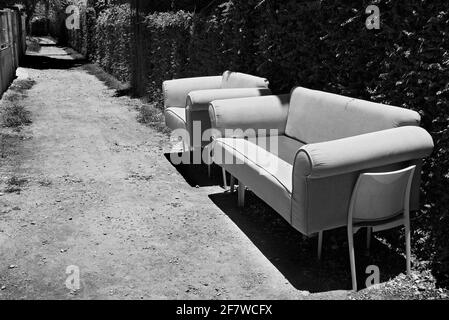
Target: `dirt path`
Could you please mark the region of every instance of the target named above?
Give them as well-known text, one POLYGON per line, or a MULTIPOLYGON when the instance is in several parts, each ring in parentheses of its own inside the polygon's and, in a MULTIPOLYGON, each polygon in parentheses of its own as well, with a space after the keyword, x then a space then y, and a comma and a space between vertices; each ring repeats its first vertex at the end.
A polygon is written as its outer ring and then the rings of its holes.
MULTIPOLYGON (((140 102, 126 97, 115 97, 114 92, 81 67, 48 69, 53 64, 47 63, 35 68, 21 69, 37 83, 28 93, 25 104, 32 114, 33 124, 24 130, 13 154, 2 161, 0 197, 0 299, 201 299, 300 299, 312 297, 292 284, 226 213, 209 196, 223 194, 223 189, 214 185, 197 188, 189 184, 164 155, 170 148, 166 137, 137 122, 134 107, 140 102), (66 288, 66 268, 72 265, 80 268, 81 289, 75 293, 66 288), (27 180, 18 193, 3 192, 6 180, 14 176, 27 180)), ((44 47, 41 54, 60 59, 71 60, 61 48, 44 47)), ((332 298, 345 298, 345 292, 331 294, 332 298)))

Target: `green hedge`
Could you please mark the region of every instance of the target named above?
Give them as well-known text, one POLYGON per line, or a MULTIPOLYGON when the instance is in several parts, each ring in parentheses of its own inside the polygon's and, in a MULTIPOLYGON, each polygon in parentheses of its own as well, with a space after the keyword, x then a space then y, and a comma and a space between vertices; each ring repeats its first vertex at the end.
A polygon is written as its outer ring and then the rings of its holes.
MULTIPOLYGON (((163 80, 182 77, 220 74, 227 69, 256 74, 268 78, 275 93, 286 93, 297 85, 403 107, 418 111, 422 117, 422 124, 433 136, 436 145, 434 154, 425 161, 423 170, 422 209, 413 216, 414 239, 414 251, 420 259, 431 261, 434 273, 442 285, 449 285, 449 163, 449 107, 449 46, 448 42, 449 4, 446 0, 345 0, 300 1, 294 0, 234 0, 218 4, 199 14, 183 12, 161 12, 148 15, 145 20, 145 71, 149 81, 149 97, 161 102, 161 85, 163 80), (381 12, 381 30, 369 30, 365 27, 366 7, 372 4, 378 5, 381 12)), ((106 70, 120 79, 127 81, 131 78, 130 57, 130 13, 128 5, 110 7, 99 14, 95 31, 96 50, 93 58, 106 70)))
MULTIPOLYGON (((268 1, 252 14, 257 17, 256 38, 258 46, 255 52, 255 65, 257 73, 269 78, 275 91, 287 91, 294 86, 298 85, 417 110, 422 115, 422 124, 433 136, 436 146, 433 155, 424 161, 422 190, 422 210, 413 217, 414 238, 414 252, 423 260, 432 260, 435 274, 442 285, 449 285, 449 183, 449 134, 448 130, 449 112, 449 41, 448 37, 449 5, 445 0, 377 1, 381 14, 381 29, 377 31, 365 28, 365 9, 373 1, 330 1, 323 1, 320 9, 312 10, 295 1, 268 1)), ((249 6, 259 1, 248 1, 249 6)))
POLYGON ((130 26, 131 14, 130 6, 126 4, 125 5, 113 6, 102 11, 97 18, 95 33, 95 40, 96 48, 94 61, 98 63, 103 69, 114 76, 118 79, 124 82, 129 82, 131 79, 131 57, 132 53, 131 42, 131 30, 130 26))
POLYGON ((179 11, 174 13, 159 13, 151 14, 146 17, 144 22, 145 28, 145 54, 146 60, 145 64, 148 81, 148 95, 157 101, 161 101, 162 95, 161 90, 162 82, 168 79, 184 77, 189 75, 189 69, 187 68, 188 58, 187 52, 190 39, 190 31, 192 24, 192 14, 183 11, 179 11))

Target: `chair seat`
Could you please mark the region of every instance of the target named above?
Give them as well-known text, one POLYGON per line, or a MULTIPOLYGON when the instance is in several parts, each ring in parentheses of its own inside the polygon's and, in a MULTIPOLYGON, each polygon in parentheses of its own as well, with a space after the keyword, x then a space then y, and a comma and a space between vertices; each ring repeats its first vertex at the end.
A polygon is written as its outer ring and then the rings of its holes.
POLYGON ((400 222, 402 222, 404 218, 404 214, 401 212, 390 217, 381 219, 371 219, 373 220, 367 219, 353 219, 353 225, 358 227, 377 226, 389 224, 399 221, 400 222))
POLYGON ((170 107, 165 110, 165 119, 167 127, 168 127, 173 130, 180 129, 182 129, 187 130, 186 119, 186 110, 185 108, 175 107, 170 107))
POLYGON ((214 148, 214 162, 225 168, 229 172, 240 180, 256 194, 281 214, 289 222, 291 218, 290 201, 292 190, 292 180, 293 164, 296 153, 304 144, 288 137, 284 136, 277 137, 272 137, 278 144, 277 149, 270 145, 270 137, 263 141, 248 140, 244 139, 222 138, 216 140, 214 148), (228 160, 232 160, 230 164, 228 160))

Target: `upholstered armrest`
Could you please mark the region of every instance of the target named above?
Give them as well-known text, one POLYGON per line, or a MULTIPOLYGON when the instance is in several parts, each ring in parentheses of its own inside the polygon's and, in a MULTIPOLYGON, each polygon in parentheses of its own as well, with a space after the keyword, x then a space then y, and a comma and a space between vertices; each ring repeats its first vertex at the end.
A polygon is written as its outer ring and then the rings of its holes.
POLYGON ((411 126, 407 126, 331 141, 306 145, 299 150, 296 156, 293 175, 295 176, 300 175, 310 178, 320 178, 340 175, 364 170, 401 162, 423 158, 431 154, 434 146, 432 138, 427 131, 419 127, 411 126))
POLYGON ((216 129, 216 134, 220 133, 221 137, 225 137, 227 130, 235 130, 240 129, 244 132, 251 128, 257 132, 262 129, 267 130, 266 134, 270 134, 270 130, 277 130, 279 136, 284 134, 288 115, 289 107, 290 95, 272 96, 257 97, 225 100, 216 100, 211 103, 209 109, 209 113, 211 120, 211 124, 212 128, 216 129))
POLYGON ((187 108, 191 111, 206 111, 209 109, 209 105, 213 100, 231 99, 249 97, 256 97, 270 95, 271 91, 266 88, 236 88, 234 89, 203 90, 195 91, 189 93, 187 99, 187 108))
POLYGON ((222 84, 222 76, 214 76, 210 77, 205 77, 189 78, 170 80, 163 82, 163 86, 164 102, 165 107, 180 107, 182 108, 186 106, 186 102, 187 96, 191 91, 197 90, 220 89, 222 84))

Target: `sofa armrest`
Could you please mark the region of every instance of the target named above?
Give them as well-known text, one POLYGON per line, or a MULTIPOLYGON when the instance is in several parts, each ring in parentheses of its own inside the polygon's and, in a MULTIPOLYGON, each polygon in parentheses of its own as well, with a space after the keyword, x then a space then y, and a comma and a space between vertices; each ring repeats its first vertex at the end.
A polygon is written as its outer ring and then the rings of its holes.
POLYGON ((213 76, 209 77, 205 77, 187 78, 164 81, 163 86, 164 104, 165 108, 172 107, 180 107, 182 108, 186 106, 187 95, 192 91, 198 90, 219 89, 221 88, 222 80, 222 76, 213 76))
POLYGON ((256 97, 270 95, 271 93, 270 89, 264 88, 236 88, 234 89, 227 89, 205 90, 193 91, 188 94, 187 101, 187 108, 191 111, 208 111, 210 103, 215 100, 234 99, 239 98, 252 97, 256 97))
POLYGON ((429 156, 433 150, 434 146, 432 138, 429 133, 420 127, 410 126, 406 126, 337 140, 326 142, 306 145, 299 150, 296 156, 293 172, 294 177, 300 175, 310 178, 321 178, 340 175, 352 172, 356 172, 401 162, 419 159, 429 156))
POLYGON ((270 130, 277 130, 277 135, 284 135, 289 109, 290 95, 284 95, 276 96, 272 95, 270 96, 223 100, 217 100, 212 102, 209 107, 209 113, 211 120, 211 125, 214 130, 214 138, 225 137, 233 131, 232 137, 234 137, 238 129, 244 132, 250 130, 255 130, 256 134, 260 130, 266 130, 266 135, 270 134, 270 130))

